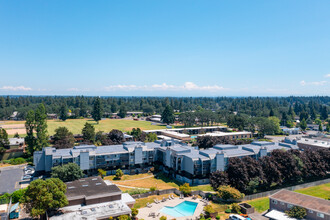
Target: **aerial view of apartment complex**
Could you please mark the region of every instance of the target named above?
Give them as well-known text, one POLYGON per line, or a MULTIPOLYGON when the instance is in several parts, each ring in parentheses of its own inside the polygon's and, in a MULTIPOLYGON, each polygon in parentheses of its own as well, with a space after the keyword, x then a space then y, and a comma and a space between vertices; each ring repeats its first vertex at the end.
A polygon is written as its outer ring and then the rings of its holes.
POLYGON ((330 220, 330 0, 269 0, 265 1, 249 0, 170 1, 166 0, 97 0, 93 1, 9 0, 0 3, 0 220, 212 220, 330 220))

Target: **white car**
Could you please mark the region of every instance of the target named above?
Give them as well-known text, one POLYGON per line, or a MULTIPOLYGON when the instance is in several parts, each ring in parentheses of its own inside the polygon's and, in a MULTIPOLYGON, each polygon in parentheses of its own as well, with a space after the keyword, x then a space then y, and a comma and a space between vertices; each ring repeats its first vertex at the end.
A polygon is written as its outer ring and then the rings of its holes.
POLYGON ((30 175, 25 175, 21 178, 24 180, 27 179, 31 179, 33 177, 30 175))
POLYGON ((235 214, 231 214, 229 217, 229 219, 234 220, 245 220, 247 219, 239 215, 235 214))
POLYGON ((35 171, 33 170, 27 170, 26 169, 25 174, 31 175, 35 173, 35 171))

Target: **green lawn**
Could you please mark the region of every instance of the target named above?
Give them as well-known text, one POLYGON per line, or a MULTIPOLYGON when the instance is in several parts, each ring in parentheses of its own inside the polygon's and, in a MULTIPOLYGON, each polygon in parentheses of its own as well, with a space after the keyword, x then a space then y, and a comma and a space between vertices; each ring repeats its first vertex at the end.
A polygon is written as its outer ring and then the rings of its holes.
POLYGON ((205 184, 207 185, 202 185, 194 186, 190 187, 192 188, 192 190, 196 191, 194 190, 209 191, 214 191, 210 184, 205 184))
POLYGON ((297 192, 304 194, 321 198, 326 199, 330 198, 330 183, 326 183, 328 184, 325 184, 317 186, 307 188, 296 190, 294 191, 297 192))
MULTIPOLYGON (((73 134, 80 134, 83 127, 86 122, 93 124, 95 127, 96 131, 101 131, 108 132, 113 129, 117 129, 123 131, 130 131, 134 128, 138 127, 143 130, 164 129, 167 127, 165 126, 151 125, 151 122, 147 121, 138 121, 122 119, 109 119, 101 120, 98 125, 94 120, 90 119, 69 119, 65 121, 55 120, 47 120, 48 127, 48 131, 49 135, 53 135, 55 133, 55 129, 59 127, 64 126, 68 128, 73 134)), ((24 125, 25 121, 7 121, 3 124, 20 124, 24 125)), ((25 129, 17 131, 21 136, 25 136, 25 129)))
POLYGON ((254 207, 256 211, 259 211, 257 212, 261 213, 269 209, 269 201, 268 197, 264 197, 262 198, 255 199, 253 200, 247 201, 247 203, 254 207))

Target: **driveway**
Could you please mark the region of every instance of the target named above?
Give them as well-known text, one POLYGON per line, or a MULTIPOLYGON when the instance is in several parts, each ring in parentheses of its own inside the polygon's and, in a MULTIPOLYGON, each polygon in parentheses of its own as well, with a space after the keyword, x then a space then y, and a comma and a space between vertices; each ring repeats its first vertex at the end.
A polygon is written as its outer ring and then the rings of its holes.
POLYGON ((21 165, 17 166, 14 166, 4 167, 0 169, 1 173, 0 174, 0 194, 9 193, 11 193, 20 188, 19 182, 20 182, 24 173, 24 171, 23 170, 25 165, 21 165))

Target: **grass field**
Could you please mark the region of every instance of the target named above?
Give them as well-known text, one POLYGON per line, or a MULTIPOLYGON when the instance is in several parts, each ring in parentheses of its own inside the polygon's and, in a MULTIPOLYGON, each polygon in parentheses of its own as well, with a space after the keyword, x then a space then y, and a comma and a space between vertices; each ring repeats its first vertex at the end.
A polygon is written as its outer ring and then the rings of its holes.
MULTIPOLYGON (((94 125, 96 131, 101 131, 108 132, 113 129, 117 129, 123 131, 130 131, 134 128, 139 128, 143 130, 164 129, 167 127, 165 126, 151 125, 151 122, 147 121, 138 121, 122 119, 109 119, 101 120, 98 125, 94 120, 90 119, 69 119, 65 121, 55 120, 47 120, 48 127, 48 131, 49 135, 53 135, 55 133, 55 129, 62 126, 66 127, 74 134, 80 134, 83 127, 86 122, 90 123, 94 125)), ((9 135, 14 135, 17 131, 21 136, 25 135, 24 121, 6 121, 2 124, 9 125, 19 127, 19 129, 11 128, 6 129, 9 135)))
POLYGON ((210 184, 205 184, 207 185, 203 185, 193 186, 191 187, 193 191, 194 190, 209 191, 214 191, 210 184))
POLYGON ((151 174, 139 174, 135 175, 124 175, 121 180, 114 180, 114 176, 108 176, 104 178, 112 181, 116 184, 122 185, 120 186, 122 187, 126 187, 124 186, 132 187, 150 189, 151 187, 155 187, 160 190, 167 189, 175 188, 179 188, 180 183, 172 179, 166 177, 161 174, 160 173, 157 177, 151 176, 151 174), (150 177, 151 178, 146 178, 146 177, 150 177))
MULTIPOLYGON (((330 183, 326 183, 328 184, 322 184, 322 185, 305 188, 297 190, 294 191, 296 192, 325 199, 330 198, 330 183)), ((254 207, 258 212, 262 212, 267 210, 268 208, 269 210, 269 201, 268 197, 262 197, 264 198, 253 199, 255 200, 246 201, 246 202, 254 207)))

